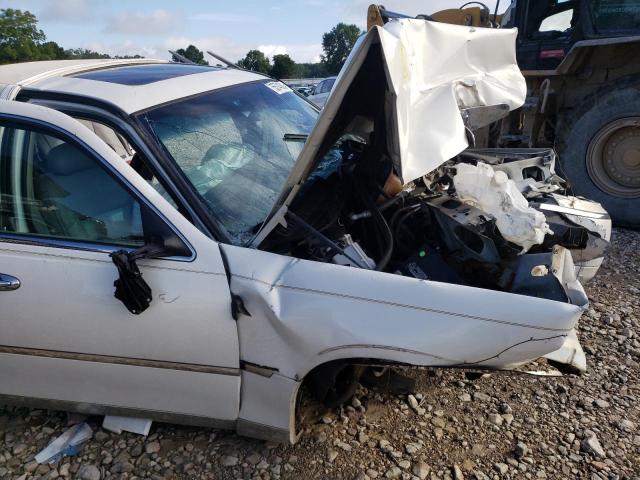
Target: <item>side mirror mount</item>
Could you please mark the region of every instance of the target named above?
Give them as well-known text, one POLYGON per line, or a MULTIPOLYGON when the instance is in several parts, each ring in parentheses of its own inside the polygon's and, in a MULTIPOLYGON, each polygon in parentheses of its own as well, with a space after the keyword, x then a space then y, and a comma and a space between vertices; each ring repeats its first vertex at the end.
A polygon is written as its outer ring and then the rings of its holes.
POLYGON ((151 258, 184 257, 191 257, 192 251, 174 230, 155 212, 143 205, 141 209, 141 213, 145 242, 143 246, 133 251, 122 249, 109 254, 118 271, 119 276, 114 283, 115 291, 114 296, 121 301, 132 314, 138 315, 148 308, 152 300, 152 290, 143 278, 136 262, 138 259, 151 258))

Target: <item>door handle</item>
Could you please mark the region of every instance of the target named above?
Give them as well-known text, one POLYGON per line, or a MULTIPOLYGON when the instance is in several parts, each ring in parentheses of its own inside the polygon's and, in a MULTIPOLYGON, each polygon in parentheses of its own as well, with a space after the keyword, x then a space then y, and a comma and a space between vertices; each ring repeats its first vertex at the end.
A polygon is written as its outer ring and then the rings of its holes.
POLYGON ((17 290, 21 284, 19 279, 10 275, 0 273, 0 291, 10 291, 17 290))

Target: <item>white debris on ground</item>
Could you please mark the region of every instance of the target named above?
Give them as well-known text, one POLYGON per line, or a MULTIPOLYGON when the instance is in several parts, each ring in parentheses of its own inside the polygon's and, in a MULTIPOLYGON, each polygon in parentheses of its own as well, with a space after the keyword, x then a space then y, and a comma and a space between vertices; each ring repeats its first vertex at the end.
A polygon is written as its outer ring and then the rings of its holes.
POLYGON ((104 429, 119 434, 125 431, 145 436, 149 434, 150 429, 153 422, 149 419, 107 415, 103 418, 102 427, 104 429))
MULTIPOLYGON (((54 465, 38 464, 33 456, 68 428, 66 413, 0 406, 0 478, 27 480, 65 478, 90 480, 146 478, 159 479, 367 479, 601 479, 640 480, 640 232, 617 230, 605 263, 597 277, 586 288, 592 303, 579 324, 578 335, 586 351, 588 370, 583 376, 545 377, 490 375, 471 382, 460 371, 411 371, 418 384, 416 394, 402 397, 360 389, 350 405, 329 411, 314 404, 308 405, 309 413, 304 422, 304 434, 298 445, 279 445, 243 438, 229 432, 154 423, 148 437, 124 432, 119 435, 101 429, 101 416, 87 419, 95 434, 75 456, 65 457, 54 465)), ((541 362, 531 370, 548 368, 541 362)))
POLYGON ((454 185, 459 199, 463 202, 477 207, 495 218, 497 227, 503 237, 509 241, 523 248, 522 253, 527 252, 531 247, 542 243, 546 234, 553 234, 543 213, 529 206, 528 202, 519 190, 515 182, 507 177, 503 171, 495 171, 490 165, 480 162, 476 166, 462 163, 456 166, 457 173, 453 178, 454 185))

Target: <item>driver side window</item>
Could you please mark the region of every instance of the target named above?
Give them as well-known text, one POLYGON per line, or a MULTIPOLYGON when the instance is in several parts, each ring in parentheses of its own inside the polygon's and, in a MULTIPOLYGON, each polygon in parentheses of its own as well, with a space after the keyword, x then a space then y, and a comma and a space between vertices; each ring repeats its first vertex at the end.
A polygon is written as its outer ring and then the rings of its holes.
POLYGON ((108 172, 98 159, 80 147, 60 138, 28 128, 5 126, 0 132, 0 235, 7 234, 30 236, 132 247, 142 246, 144 242, 140 203, 108 172))

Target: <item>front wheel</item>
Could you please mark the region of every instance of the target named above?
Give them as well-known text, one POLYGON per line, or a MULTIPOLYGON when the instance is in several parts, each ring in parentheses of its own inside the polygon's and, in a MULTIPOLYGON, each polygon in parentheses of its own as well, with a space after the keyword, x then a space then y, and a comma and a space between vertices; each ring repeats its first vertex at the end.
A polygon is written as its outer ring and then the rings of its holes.
POLYGON ((624 88, 599 95, 596 99, 582 106, 577 113, 574 121, 569 123, 565 131, 560 133, 559 152, 560 163, 575 193, 600 202, 609 213, 616 225, 640 228, 640 91, 636 88, 624 88))

